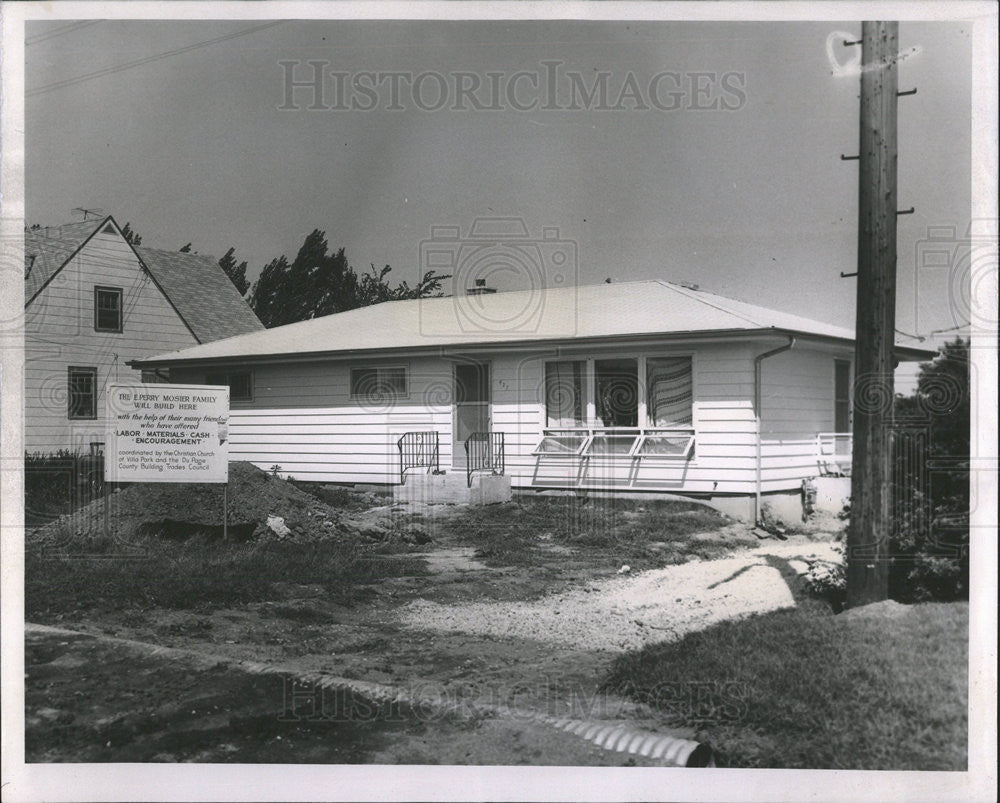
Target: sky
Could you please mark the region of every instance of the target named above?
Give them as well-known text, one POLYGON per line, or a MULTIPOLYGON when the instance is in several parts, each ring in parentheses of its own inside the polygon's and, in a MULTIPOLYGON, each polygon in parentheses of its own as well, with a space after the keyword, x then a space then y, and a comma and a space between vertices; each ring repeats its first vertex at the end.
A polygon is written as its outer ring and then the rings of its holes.
MULTIPOLYGON (((278 254, 292 258, 306 235, 318 227, 358 270, 390 264, 393 278, 412 282, 423 272, 433 227, 457 226, 465 242, 477 217, 520 218, 533 241, 548 235, 577 246, 568 276, 581 284, 658 278, 692 283, 724 295, 853 328, 856 281, 839 275, 856 269, 858 162, 840 160, 858 149, 859 78, 845 66, 859 49, 844 47, 836 32, 860 39, 860 23, 491 21, 288 21, 257 30, 263 21, 92 21, 84 26, 65 20, 26 26, 26 220, 48 226, 79 219, 73 207, 98 208, 138 230, 147 246, 177 249, 191 241, 196 251, 219 256, 233 245, 253 276, 278 254), (304 82, 314 74, 309 60, 323 63, 323 97, 310 86, 287 90, 286 78, 304 82), (459 96, 459 81, 479 83, 476 107, 471 95, 459 96), (607 97, 574 95, 606 81, 607 97), (554 73, 556 94, 545 94, 554 73)), ((899 88, 919 91, 899 101, 898 195, 900 208, 915 207, 915 214, 899 217, 897 329, 922 336, 963 323, 961 273, 949 268, 961 258, 970 221, 971 27, 962 23, 902 22, 899 88), (927 260, 929 234, 946 254, 944 264, 927 260)), ((513 289, 526 278, 515 271, 489 277, 499 289, 513 289)), ((539 263, 522 269, 548 275, 545 245, 539 263)))

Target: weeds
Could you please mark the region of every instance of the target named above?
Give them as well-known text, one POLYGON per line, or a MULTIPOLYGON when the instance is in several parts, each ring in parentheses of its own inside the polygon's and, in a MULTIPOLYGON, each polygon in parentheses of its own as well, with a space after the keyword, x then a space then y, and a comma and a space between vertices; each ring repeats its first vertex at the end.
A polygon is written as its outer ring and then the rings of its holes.
POLYGON ((692 503, 669 501, 638 502, 634 500, 558 498, 520 498, 509 504, 471 509, 462 516, 446 520, 440 525, 460 540, 476 547, 475 557, 492 566, 536 564, 547 542, 570 548, 583 556, 607 555, 612 560, 628 561, 634 568, 683 562, 691 558, 710 558, 728 551, 742 542, 724 537, 695 537, 716 531, 728 523, 728 519, 715 511, 692 503))
POLYGON ((316 584, 323 586, 329 597, 345 602, 365 593, 363 587, 388 577, 424 573, 422 560, 384 556, 371 546, 334 540, 311 543, 262 542, 236 545, 196 537, 182 543, 166 543, 150 537, 123 549, 121 543, 108 544, 98 539, 75 543, 73 553, 36 548, 26 550, 25 591, 26 618, 40 622, 59 614, 92 609, 124 609, 157 607, 181 609, 200 609, 273 599, 275 583, 316 584))

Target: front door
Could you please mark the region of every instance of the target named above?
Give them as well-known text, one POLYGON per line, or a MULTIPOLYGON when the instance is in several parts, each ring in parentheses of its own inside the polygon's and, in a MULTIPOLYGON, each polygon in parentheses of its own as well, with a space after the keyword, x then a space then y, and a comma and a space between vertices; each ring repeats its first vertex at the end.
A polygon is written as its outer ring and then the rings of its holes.
POLYGON ((488 432, 490 428, 490 367, 488 363, 456 363, 454 369, 454 397, 453 446, 452 466, 466 466, 465 442, 474 432, 488 432))

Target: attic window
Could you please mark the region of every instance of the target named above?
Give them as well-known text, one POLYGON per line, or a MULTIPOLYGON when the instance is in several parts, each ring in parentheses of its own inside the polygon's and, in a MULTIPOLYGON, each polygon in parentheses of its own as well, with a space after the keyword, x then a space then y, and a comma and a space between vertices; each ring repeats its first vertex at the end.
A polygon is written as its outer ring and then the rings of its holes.
POLYGON ((112 235, 116 233, 113 225, 109 222, 102 230, 102 234, 112 234, 112 235))
POLYGON ((122 333, 123 329, 122 300, 123 294, 122 288, 96 286, 94 293, 94 327, 96 332, 122 333))

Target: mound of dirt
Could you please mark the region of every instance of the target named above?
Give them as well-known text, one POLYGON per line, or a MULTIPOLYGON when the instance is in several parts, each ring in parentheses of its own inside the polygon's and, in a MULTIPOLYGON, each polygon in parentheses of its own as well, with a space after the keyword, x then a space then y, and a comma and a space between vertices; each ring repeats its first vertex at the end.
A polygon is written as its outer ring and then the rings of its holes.
MULTIPOLYGON (((353 509, 349 520, 345 507, 331 505, 287 481, 263 471, 247 462, 230 462, 227 506, 228 536, 236 541, 262 537, 303 540, 336 537, 354 537, 366 540, 388 540, 393 534, 389 528, 376 524, 361 526, 353 509)), ((126 486, 110 496, 108 508, 109 530, 119 538, 147 535, 181 539, 194 535, 222 535, 223 485, 150 483, 126 486)), ((104 501, 98 500, 71 515, 62 517, 35 533, 34 539, 44 541, 70 536, 99 537, 104 531, 104 501)))
POLYGON ((868 604, 860 607, 849 609, 840 614, 839 618, 847 620, 856 619, 895 619, 907 615, 911 610, 911 606, 903 604, 891 599, 868 604))

